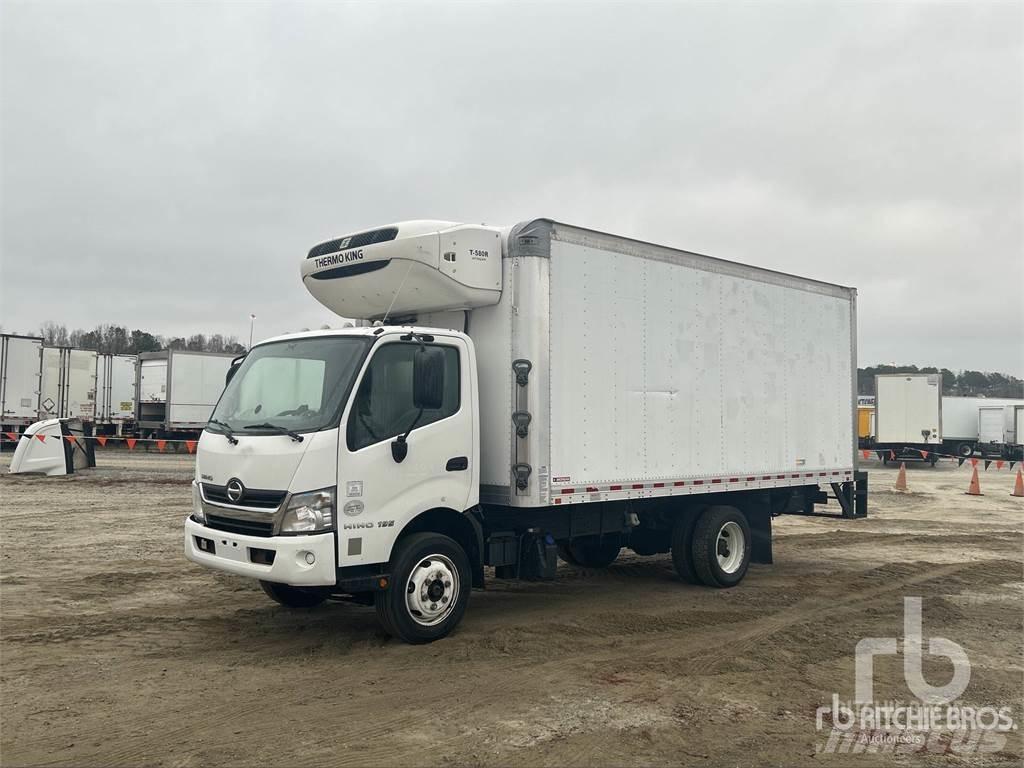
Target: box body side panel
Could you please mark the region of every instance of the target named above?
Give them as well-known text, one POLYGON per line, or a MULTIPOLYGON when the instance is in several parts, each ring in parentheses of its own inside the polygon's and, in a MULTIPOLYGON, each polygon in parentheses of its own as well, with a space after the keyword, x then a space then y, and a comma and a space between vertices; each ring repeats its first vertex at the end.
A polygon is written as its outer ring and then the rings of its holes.
POLYGON ((600 243, 557 235, 550 245, 550 470, 552 486, 641 482, 663 479, 852 469, 856 447, 853 338, 854 306, 850 289, 808 287, 797 279, 766 278, 761 271, 693 257, 671 259, 659 248, 645 255, 632 240, 619 249, 605 236, 600 243))

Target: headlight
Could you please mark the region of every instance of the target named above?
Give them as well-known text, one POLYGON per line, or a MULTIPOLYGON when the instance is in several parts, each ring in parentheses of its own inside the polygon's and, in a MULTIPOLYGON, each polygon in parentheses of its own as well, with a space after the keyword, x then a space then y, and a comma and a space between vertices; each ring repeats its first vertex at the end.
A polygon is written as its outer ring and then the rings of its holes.
POLYGON ((206 518, 205 513, 202 507, 202 501, 198 483, 194 481, 192 483, 192 515, 193 519, 200 523, 205 524, 206 522, 206 518))
POLYGON ((332 530, 334 526, 334 503, 335 487, 294 495, 290 499, 282 520, 280 530, 281 534, 296 533, 311 533, 332 530))

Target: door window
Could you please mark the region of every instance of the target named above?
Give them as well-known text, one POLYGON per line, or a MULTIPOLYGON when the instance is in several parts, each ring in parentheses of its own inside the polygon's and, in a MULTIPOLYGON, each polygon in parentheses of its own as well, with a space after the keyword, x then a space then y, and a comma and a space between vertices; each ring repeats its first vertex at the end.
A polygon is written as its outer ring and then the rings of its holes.
POLYGON ((413 357, 421 345, 414 343, 390 343, 379 348, 371 360, 358 389, 348 421, 347 440, 349 450, 355 451, 372 444, 404 434, 413 426, 419 428, 456 414, 460 406, 460 378, 458 349, 450 346, 431 346, 444 352, 444 396, 441 408, 421 411, 413 403, 413 357))

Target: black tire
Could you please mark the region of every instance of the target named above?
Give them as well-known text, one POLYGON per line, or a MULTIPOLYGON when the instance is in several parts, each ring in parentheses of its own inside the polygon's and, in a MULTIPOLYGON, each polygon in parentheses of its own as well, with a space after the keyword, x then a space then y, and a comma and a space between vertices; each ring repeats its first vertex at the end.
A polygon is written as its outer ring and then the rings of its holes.
POLYGON ((957 455, 964 458, 968 458, 973 455, 975 449, 973 445, 969 443, 959 443, 956 448, 957 455))
POLYGON ((615 535, 600 537, 589 537, 578 539, 569 543, 566 548, 568 554, 571 559, 563 557, 566 561, 578 566, 588 568, 605 568, 612 564, 618 557, 622 548, 621 536, 615 535))
POLYGON ((725 506, 714 506, 706 510, 696 521, 691 549, 694 568, 701 581, 709 587, 726 588, 734 586, 742 580, 748 570, 752 543, 749 525, 744 515, 734 508, 725 506), (720 553, 728 560, 735 553, 737 558, 736 564, 726 571, 719 562, 720 553), (742 546, 742 553, 736 553, 735 546, 742 546))
POLYGON ((679 517, 676 522, 671 535, 671 553, 674 567, 678 576, 685 581, 692 584, 701 584, 702 582, 694 568, 692 554, 692 539, 696 516, 687 514, 679 517))
POLYGON ((329 595, 329 591, 321 588, 302 588, 260 580, 260 584, 264 592, 277 603, 289 608, 302 609, 314 608, 326 601, 329 595))
POLYGON ((569 564, 576 566, 580 566, 580 563, 574 557, 567 544, 557 544, 557 551, 560 559, 569 564))
POLYGON ((407 643, 418 644, 433 642, 448 635, 461 620, 465 612, 472 584, 472 576, 468 557, 460 545, 449 537, 433 533, 415 533, 400 541, 392 558, 391 588, 375 594, 376 613, 384 631, 407 643), (425 611, 428 605, 438 606, 447 595, 452 604, 444 601, 436 616, 414 612, 406 597, 416 591, 415 581, 417 568, 423 568, 428 572, 419 578, 440 577, 420 584, 423 596, 422 604, 425 611), (448 581, 444 582, 444 574, 448 574, 448 581))

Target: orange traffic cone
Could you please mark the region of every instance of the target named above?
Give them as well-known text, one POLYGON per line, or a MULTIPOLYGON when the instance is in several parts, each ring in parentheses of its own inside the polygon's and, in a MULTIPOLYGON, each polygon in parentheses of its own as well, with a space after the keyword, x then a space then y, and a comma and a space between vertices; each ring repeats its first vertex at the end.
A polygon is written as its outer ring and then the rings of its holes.
POLYGON ((965 493, 965 495, 983 495, 980 490, 980 486, 977 467, 975 466, 973 470, 973 473, 969 488, 965 493))
POLYGON ((894 489, 898 491, 907 491, 906 470, 905 462, 901 462, 901 463, 897 479, 895 484, 894 489))
POLYGON ((1020 497, 1024 497, 1024 475, 1020 469, 1018 470, 1014 489, 1010 496, 1020 497))

